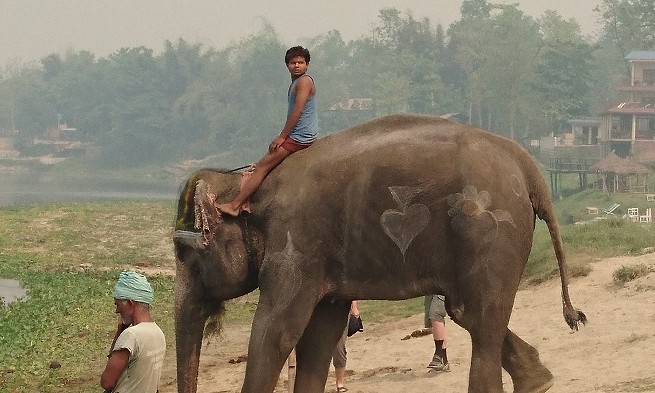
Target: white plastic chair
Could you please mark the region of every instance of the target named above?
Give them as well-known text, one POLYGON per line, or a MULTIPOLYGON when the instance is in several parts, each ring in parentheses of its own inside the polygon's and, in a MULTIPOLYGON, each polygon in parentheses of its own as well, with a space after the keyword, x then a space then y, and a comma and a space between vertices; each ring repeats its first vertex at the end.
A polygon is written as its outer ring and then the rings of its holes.
POLYGON ((643 215, 639 216, 639 222, 650 223, 652 222, 652 217, 651 208, 647 208, 646 211, 645 215, 643 215))
POLYGON ((614 215, 614 211, 621 205, 617 203, 612 204, 612 205, 605 209, 603 209, 603 212, 607 215, 614 215))
POLYGON ((639 213, 638 208, 629 208, 627 209, 628 217, 634 222, 638 222, 640 221, 640 217, 639 213))

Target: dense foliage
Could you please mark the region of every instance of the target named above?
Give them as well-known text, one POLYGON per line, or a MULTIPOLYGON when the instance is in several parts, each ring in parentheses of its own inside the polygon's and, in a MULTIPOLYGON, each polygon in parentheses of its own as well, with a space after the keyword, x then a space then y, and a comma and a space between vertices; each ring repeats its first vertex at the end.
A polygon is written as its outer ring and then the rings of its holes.
MULTIPOLYGON (((612 78, 627 71, 622 57, 630 50, 652 50, 655 14, 648 0, 604 0, 596 11, 603 25, 598 37, 584 37, 576 20, 566 20, 551 10, 538 19, 526 15, 515 5, 496 5, 483 0, 464 0, 460 19, 446 29, 391 8, 380 10, 378 20, 368 34, 346 43, 336 29, 302 42, 313 51, 310 72, 317 81, 323 135, 386 113, 403 112, 436 114, 459 113, 472 124, 518 139, 546 135, 562 128, 571 117, 593 114, 603 100, 610 98, 612 78), (360 110, 335 110, 337 104, 353 98, 368 98, 372 104, 360 110)), ((284 123, 287 75, 282 58, 287 45, 268 24, 257 34, 225 48, 217 49, 185 41, 167 42, 161 54, 145 47, 123 48, 103 59, 85 51, 49 55, 36 64, 4 68, 0 78, 0 132, 16 136, 18 148, 25 151, 33 139, 62 121, 78 129, 78 138, 95 147, 85 155, 96 167, 173 163, 183 159, 217 155, 224 167, 255 161, 284 123)))

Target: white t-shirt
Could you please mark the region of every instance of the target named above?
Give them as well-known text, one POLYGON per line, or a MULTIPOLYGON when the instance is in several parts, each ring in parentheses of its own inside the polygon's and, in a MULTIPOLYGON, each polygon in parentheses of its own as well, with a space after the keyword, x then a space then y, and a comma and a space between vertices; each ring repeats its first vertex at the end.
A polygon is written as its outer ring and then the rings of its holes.
POLYGON ((157 391, 162 369, 166 347, 165 337, 162 331, 155 322, 142 322, 123 331, 119 336, 114 346, 113 351, 127 349, 130 353, 129 361, 125 369, 121 374, 112 393, 156 393, 157 391))

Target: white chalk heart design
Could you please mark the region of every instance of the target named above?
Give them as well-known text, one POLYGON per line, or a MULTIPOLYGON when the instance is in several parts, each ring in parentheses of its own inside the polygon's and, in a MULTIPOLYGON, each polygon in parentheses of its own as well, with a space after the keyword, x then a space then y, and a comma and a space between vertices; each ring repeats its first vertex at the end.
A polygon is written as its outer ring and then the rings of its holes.
POLYGON ((386 210, 381 217, 381 224, 385 233, 390 237, 399 248, 404 258, 406 250, 413 239, 427 226, 429 218, 429 210, 424 204, 414 204, 405 208, 404 211, 392 210, 386 210))

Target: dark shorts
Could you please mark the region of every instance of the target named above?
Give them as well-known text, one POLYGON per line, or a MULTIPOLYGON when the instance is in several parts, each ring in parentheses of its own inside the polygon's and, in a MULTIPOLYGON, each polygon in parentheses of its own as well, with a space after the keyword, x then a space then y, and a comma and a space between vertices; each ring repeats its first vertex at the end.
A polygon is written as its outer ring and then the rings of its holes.
POLYGON ((303 144, 298 142, 294 140, 287 136, 285 140, 281 146, 286 150, 292 153, 293 153, 306 148, 310 146, 311 144, 312 143, 307 144, 303 144))

